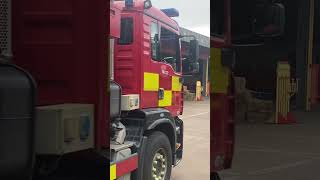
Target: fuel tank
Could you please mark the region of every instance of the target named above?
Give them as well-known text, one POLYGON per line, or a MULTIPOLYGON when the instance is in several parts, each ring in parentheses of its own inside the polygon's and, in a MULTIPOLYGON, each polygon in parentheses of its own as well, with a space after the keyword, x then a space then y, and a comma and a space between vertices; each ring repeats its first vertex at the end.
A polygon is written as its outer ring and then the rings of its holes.
POLYGON ((113 81, 111 81, 110 84, 110 116, 111 120, 117 117, 120 117, 121 109, 121 86, 115 82, 113 81))
POLYGON ((3 63, 0 58, 0 97, 1 101, 0 108, 0 143, 1 141, 0 150, 0 179, 23 179, 30 176, 32 172, 32 167, 34 156, 34 118, 36 86, 34 81, 30 75, 22 69, 11 64, 3 63))

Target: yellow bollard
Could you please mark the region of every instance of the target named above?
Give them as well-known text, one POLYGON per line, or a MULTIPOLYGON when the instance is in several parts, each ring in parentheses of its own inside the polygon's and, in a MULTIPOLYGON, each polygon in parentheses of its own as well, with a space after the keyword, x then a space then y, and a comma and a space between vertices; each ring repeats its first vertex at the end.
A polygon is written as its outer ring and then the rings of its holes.
POLYGON ((292 96, 296 93, 298 88, 298 84, 296 80, 295 79, 291 79, 290 72, 290 65, 286 62, 279 62, 277 66, 277 71, 276 102, 276 103, 275 124, 289 123, 293 123, 294 122, 292 114, 290 112, 290 100, 292 96))
POLYGON ((197 81, 196 86, 196 101, 201 101, 202 99, 202 90, 201 81, 197 81))

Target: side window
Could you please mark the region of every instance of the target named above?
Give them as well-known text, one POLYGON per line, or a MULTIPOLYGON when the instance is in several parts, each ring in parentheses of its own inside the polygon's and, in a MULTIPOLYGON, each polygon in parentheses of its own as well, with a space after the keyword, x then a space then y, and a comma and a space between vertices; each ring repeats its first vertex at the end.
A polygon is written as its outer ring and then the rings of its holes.
POLYGON ((127 45, 132 44, 133 40, 133 18, 129 17, 130 18, 121 18, 120 37, 118 44, 123 45, 127 45))
POLYGON ((164 62, 171 65, 176 72, 180 72, 180 44, 179 39, 177 34, 167 28, 161 27, 160 47, 160 55, 162 62, 164 62))
POLYGON ((150 33, 151 49, 151 53, 152 59, 157 60, 159 60, 159 49, 160 45, 159 40, 159 31, 157 23, 152 22, 150 28, 150 33))

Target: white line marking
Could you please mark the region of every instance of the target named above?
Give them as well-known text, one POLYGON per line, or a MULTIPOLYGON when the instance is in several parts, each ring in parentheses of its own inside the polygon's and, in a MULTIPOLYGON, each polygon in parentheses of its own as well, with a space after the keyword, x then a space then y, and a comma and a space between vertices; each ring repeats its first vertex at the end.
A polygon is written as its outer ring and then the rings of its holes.
POLYGON ((180 118, 184 119, 198 116, 203 115, 209 113, 209 111, 207 112, 205 112, 192 115, 183 117, 183 116, 180 118))

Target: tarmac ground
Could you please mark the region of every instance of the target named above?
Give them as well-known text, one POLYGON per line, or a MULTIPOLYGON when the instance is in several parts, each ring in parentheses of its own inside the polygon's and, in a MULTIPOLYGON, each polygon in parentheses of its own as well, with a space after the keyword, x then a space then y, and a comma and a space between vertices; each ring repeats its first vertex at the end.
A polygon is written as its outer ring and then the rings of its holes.
POLYGON ((184 102, 184 114, 180 117, 184 122, 184 152, 182 162, 177 166, 173 168, 171 180, 210 180, 210 103, 209 99, 204 101, 190 101, 184 102))
POLYGON ((280 125, 256 123, 246 123, 238 124, 236 130, 236 144, 233 165, 232 169, 220 172, 221 179, 224 180, 320 180, 320 112, 311 112, 309 113, 301 112, 296 114, 298 124, 286 125, 280 125))

